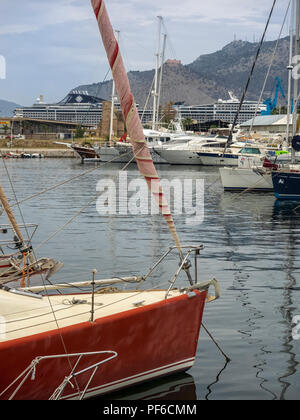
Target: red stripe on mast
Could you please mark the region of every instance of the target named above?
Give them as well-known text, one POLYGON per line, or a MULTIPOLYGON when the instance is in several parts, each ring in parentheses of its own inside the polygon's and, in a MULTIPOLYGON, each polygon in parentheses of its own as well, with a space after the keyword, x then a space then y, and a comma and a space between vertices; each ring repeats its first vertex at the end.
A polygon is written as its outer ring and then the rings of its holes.
POLYGON ((116 43, 114 51, 112 56, 110 60, 110 66, 112 70, 114 65, 119 52, 119 47, 118 43, 116 43))
POLYGON ((103 0, 98 0, 97 4, 98 3, 96 6, 92 6, 94 7, 94 11, 97 19, 98 19, 98 16, 100 9, 102 1, 103 0))

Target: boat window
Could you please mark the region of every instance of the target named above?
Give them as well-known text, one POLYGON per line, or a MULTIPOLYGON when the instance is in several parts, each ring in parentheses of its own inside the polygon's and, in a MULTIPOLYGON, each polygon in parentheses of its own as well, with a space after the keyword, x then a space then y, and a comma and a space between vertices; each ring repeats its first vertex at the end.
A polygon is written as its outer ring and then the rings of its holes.
POLYGON ((208 143, 202 146, 205 147, 209 147, 214 148, 212 147, 220 148, 224 147, 224 143, 217 143, 213 142, 215 143, 208 143))
POLYGON ((152 136, 151 138, 150 136, 148 139, 148 142, 152 142, 153 140, 152 136))
POLYGON ((240 153, 247 154, 261 154, 260 150, 257 148, 253 148, 245 147, 240 150, 240 153))

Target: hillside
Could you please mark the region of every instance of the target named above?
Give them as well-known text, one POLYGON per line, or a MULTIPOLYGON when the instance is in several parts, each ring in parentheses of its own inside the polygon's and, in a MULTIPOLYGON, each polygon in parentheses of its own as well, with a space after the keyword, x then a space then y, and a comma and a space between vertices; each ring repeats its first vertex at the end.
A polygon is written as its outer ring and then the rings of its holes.
POLYGON ((11 102, 4 100, 0 100, 0 117, 12 117, 15 108, 21 107, 21 105, 19 105, 13 102, 11 102))
MULTIPOLYGON (((209 55, 203 55, 187 66, 201 77, 208 77, 218 85, 224 86, 227 90, 232 90, 240 98, 244 89, 257 52, 258 44, 254 43, 240 41, 236 41, 227 45, 221 50, 209 55)), ((276 43, 276 41, 264 42, 249 88, 249 99, 258 99, 260 95, 276 43)), ((266 88, 264 97, 269 96, 272 90, 276 76, 282 79, 284 90, 287 91, 287 69, 289 50, 289 37, 280 40, 266 88)))
MULTIPOLYGON (((249 75, 258 47, 257 43, 234 41, 215 53, 200 56, 193 62, 187 65, 168 65, 164 67, 161 103, 184 101, 187 105, 212 103, 220 98, 228 99, 228 90, 233 91, 236 96, 241 97, 249 75)), ((264 43, 249 89, 247 98, 255 100, 259 98, 276 43, 276 40, 264 43)), ((264 94, 265 99, 269 96, 272 90, 276 76, 282 79, 285 92, 287 91, 287 72, 286 68, 288 61, 289 37, 280 40, 274 62, 264 94)), ((131 71, 128 75, 136 101, 140 106, 144 106, 154 77, 154 70, 147 71, 131 71)), ((92 94, 110 100, 112 88, 112 81, 80 86, 74 89, 85 90, 92 94)))

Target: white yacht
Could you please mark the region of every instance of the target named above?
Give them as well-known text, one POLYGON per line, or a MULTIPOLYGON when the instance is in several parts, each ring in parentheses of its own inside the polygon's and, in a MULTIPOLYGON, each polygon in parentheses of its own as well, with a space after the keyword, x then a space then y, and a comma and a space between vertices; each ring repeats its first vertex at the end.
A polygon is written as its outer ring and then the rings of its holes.
MULTIPOLYGON (((154 163, 163 164, 169 163, 156 151, 156 147, 160 148, 165 146, 185 144, 193 138, 184 132, 178 133, 179 132, 173 133, 146 129, 144 131, 145 138, 153 159, 154 163)), ((131 149, 131 144, 128 142, 120 141, 115 143, 111 146, 109 145, 97 147, 94 147, 95 152, 100 156, 100 161, 105 162, 122 163, 126 163, 132 160, 135 162, 131 149)))
POLYGON ((209 147, 203 147, 197 153, 202 165, 209 166, 238 166, 238 160, 240 156, 248 156, 259 157, 259 155, 268 155, 271 159, 271 155, 278 160, 282 158, 281 153, 286 153, 280 149, 280 144, 271 144, 264 141, 244 139, 238 139, 236 138, 230 146, 225 148, 224 146, 220 148, 212 145, 209 147))
POLYGON ((258 157, 240 156, 238 159, 238 167, 224 167, 219 169, 222 183, 224 191, 243 191, 248 190, 252 192, 269 192, 273 191, 273 187, 271 171, 263 166, 263 161, 258 157))
POLYGON ((201 161, 196 153, 204 147, 214 146, 220 148, 224 147, 226 143, 226 139, 219 139, 215 136, 207 137, 200 137, 196 138, 184 143, 160 146, 154 147, 154 151, 170 164, 177 165, 201 165, 201 161))

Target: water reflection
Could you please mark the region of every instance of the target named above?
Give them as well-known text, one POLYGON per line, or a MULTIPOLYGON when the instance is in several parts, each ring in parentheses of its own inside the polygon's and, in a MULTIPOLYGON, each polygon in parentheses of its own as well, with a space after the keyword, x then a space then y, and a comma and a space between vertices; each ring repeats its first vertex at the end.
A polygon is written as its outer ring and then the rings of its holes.
POLYGON ((100 399, 119 400, 155 400, 190 401, 197 400, 195 382, 193 376, 186 373, 182 373, 178 374, 175 374, 168 377, 152 381, 133 387, 129 388, 126 390, 107 395, 100 399))
POLYGON ((225 364, 222 368, 218 373, 215 380, 210 384, 207 387, 208 392, 205 396, 205 400, 209 400, 210 395, 213 394, 213 389, 214 385, 216 385, 220 382, 222 373, 226 370, 227 367, 230 362, 229 360, 226 360, 225 364))
POLYGON ((289 378, 295 374, 297 370, 296 368, 299 363, 296 359, 296 354, 294 351, 294 341, 292 335, 292 325, 294 316, 298 314, 295 311, 296 307, 294 302, 295 298, 293 293, 296 289, 297 280, 294 274, 295 268, 295 255, 297 235, 295 231, 297 227, 297 221, 299 221, 299 214, 296 213, 298 204, 293 202, 284 202, 277 200, 274 205, 274 211, 273 216, 275 220, 283 222, 289 226, 288 241, 286 248, 287 256, 287 263, 284 269, 286 276, 286 282, 283 289, 282 304, 280 310, 285 328, 285 333, 283 334, 282 351, 289 356, 287 362, 286 371, 278 379, 282 387, 279 399, 284 400, 288 390, 291 385, 287 378, 289 378))
MULTIPOLYGON (((224 195, 219 205, 224 214, 223 223, 227 247, 227 258, 232 264, 232 283, 227 290, 237 292, 236 299, 241 305, 242 311, 247 313, 248 317, 242 316, 242 323, 248 325, 237 330, 243 339, 253 348, 257 347, 258 351, 254 355, 257 362, 252 366, 257 370, 256 377, 260 381, 259 385, 262 390, 270 395, 272 399, 286 399, 288 389, 291 385, 289 380, 297 371, 298 363, 294 349, 294 341, 292 337, 293 319, 299 309, 299 300, 296 304, 294 293, 300 290, 297 286, 295 261, 297 256, 296 245, 300 215, 299 203, 286 203, 277 201, 270 207, 270 196, 254 195, 224 195), (280 384, 280 390, 277 392, 273 390, 274 386, 270 377, 271 364, 274 353, 273 347, 268 336, 261 337, 260 330, 267 320, 264 306, 259 305, 259 289, 281 291, 281 303, 277 305, 283 321, 277 320, 275 325, 280 325, 281 335, 274 338, 281 341, 281 352, 285 357, 285 363, 280 366, 286 369, 282 374, 277 374, 277 380, 280 384), (259 229, 264 233, 261 235, 262 241, 273 240, 274 246, 274 256, 266 255, 265 250, 261 250, 261 262, 265 259, 267 270, 273 271, 275 267, 269 266, 272 259, 278 256, 278 243, 285 255, 281 268, 280 285, 272 284, 252 284, 252 272, 257 272, 257 266, 246 260, 255 260, 259 249, 253 247, 251 242, 257 243, 251 232, 257 235, 259 229), (241 238, 247 239, 248 253, 254 252, 252 257, 244 253, 241 238), (229 216, 235 214, 235 219, 229 216), (254 223, 258 224, 253 230, 254 223)), ((219 382, 219 377, 214 384, 219 382)))

